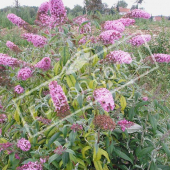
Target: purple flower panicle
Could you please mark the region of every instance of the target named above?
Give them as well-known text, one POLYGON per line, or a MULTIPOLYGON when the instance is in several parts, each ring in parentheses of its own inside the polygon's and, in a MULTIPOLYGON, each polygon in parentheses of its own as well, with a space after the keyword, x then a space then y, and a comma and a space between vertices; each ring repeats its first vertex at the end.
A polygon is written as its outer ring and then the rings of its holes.
POLYGON ((51 59, 49 57, 45 57, 34 66, 38 68, 39 68, 45 71, 49 70, 51 67, 51 59))
POLYGON ((61 118, 65 117, 70 114, 70 109, 68 104, 67 99, 65 95, 61 86, 59 85, 58 85, 57 81, 51 81, 53 82, 49 83, 50 94, 52 98, 54 105, 56 109, 57 115, 58 116, 61 118))
POLYGON ((121 37, 121 33, 115 30, 108 30, 103 32, 99 35, 99 39, 103 42, 103 44, 107 45, 110 44, 114 44, 115 40, 119 40, 121 37))
POLYGON ((170 61, 170 55, 168 54, 153 54, 153 56, 156 61, 156 62, 161 63, 166 62, 164 63, 169 63, 170 61))
POLYGON ((20 69, 18 73, 17 78, 22 80, 26 80, 32 76, 32 70, 30 68, 26 67, 21 69, 20 69))
POLYGON ((37 162, 29 162, 25 164, 20 167, 17 167, 17 170, 43 170, 43 168, 41 164, 37 162))
POLYGON ((27 140, 24 138, 20 138, 22 139, 19 139, 17 143, 17 147, 21 149, 23 151, 29 151, 31 147, 31 143, 27 140))
POLYGON ((119 122, 117 123, 121 128, 124 133, 125 129, 129 128, 134 125, 134 122, 131 122, 124 119, 124 120, 117 121, 119 122))
POLYGON ((151 35, 147 34, 148 35, 138 35, 130 39, 129 42, 132 46, 137 46, 137 47, 142 45, 146 43, 144 42, 149 42, 151 39, 151 35))
POLYGON ((17 85, 16 87, 15 85, 14 91, 19 94, 23 93, 24 92, 24 88, 19 85, 17 85))
POLYGON ((100 89, 96 89, 93 93, 95 100, 100 103, 101 106, 104 110, 108 112, 114 109, 115 106, 113 98, 111 92, 105 88, 98 88, 100 89))
POLYGON ((121 33, 125 30, 125 26, 121 23, 123 22, 115 21, 117 20, 113 21, 106 21, 103 26, 104 30, 115 30, 121 33))
POLYGON ((135 9, 133 10, 124 16, 127 17, 125 16, 132 18, 139 18, 148 19, 152 16, 150 14, 143 10, 139 9, 135 9))
POLYGON ((23 38, 27 40, 28 42, 32 42, 35 47, 40 47, 40 48, 44 47, 47 43, 47 39, 45 37, 38 35, 30 33, 25 33, 24 35, 23 33, 23 38))
POLYGON ((119 50, 117 51, 113 51, 108 54, 105 59, 101 60, 100 63, 106 62, 107 63, 116 63, 121 64, 125 63, 126 64, 130 64, 132 61, 132 59, 129 53, 119 50))
POLYGON ((73 130, 75 132, 81 130, 83 130, 83 126, 78 124, 74 124, 71 126, 71 130, 73 130))
POLYGON ((121 23, 125 26, 129 26, 134 24, 135 22, 135 20, 130 18, 121 18, 116 21, 122 22, 121 23))

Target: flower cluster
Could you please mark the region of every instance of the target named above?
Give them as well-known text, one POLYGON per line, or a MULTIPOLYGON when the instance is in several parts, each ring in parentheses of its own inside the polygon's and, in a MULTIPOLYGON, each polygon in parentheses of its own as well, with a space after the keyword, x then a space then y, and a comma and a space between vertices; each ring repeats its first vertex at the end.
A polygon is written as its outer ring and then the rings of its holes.
POLYGON ((24 92, 24 88, 19 85, 17 85, 16 87, 15 85, 14 91, 19 94, 23 93, 24 92))
POLYGON ((169 63, 170 61, 170 55, 166 54, 153 54, 153 56, 156 62, 161 63, 166 62, 164 63, 169 63))
POLYGON ((35 47, 41 47, 41 48, 45 46, 47 42, 47 39, 45 37, 38 35, 30 33, 25 33, 24 35, 23 33, 23 38, 27 40, 28 42, 32 42, 35 47))
POLYGON ((48 14, 49 6, 49 2, 43 2, 40 6, 38 10, 39 13, 48 14))
POLYGON ((13 58, 9 56, 6 54, 0 53, 0 65, 14 67, 18 67, 22 64, 26 64, 26 63, 22 61, 15 58, 13 58))
POLYGON ((17 147, 21 149, 23 151, 29 151, 31 147, 31 145, 29 141, 24 138, 20 138, 22 139, 19 139, 17 143, 17 147))
POLYGON ((130 18, 121 18, 116 21, 122 22, 121 23, 125 26, 129 26, 134 24, 135 22, 135 20, 130 18))
POLYGON ((127 14, 128 17, 133 18, 139 18, 148 19, 152 16, 150 14, 143 10, 139 9, 135 9, 133 10, 127 14))
POLYGON ((125 63, 126 64, 130 64, 132 61, 132 59, 129 53, 119 50, 117 51, 113 51, 109 53, 106 57, 106 58, 101 60, 100 63, 106 62, 107 63, 116 63, 121 64, 125 63))
POLYGON ((36 117, 36 119, 44 124, 50 124, 51 122, 51 120, 43 118, 41 115, 40 117, 36 117))
POLYGON ((103 42, 103 44, 107 45, 110 44, 114 44, 115 40, 119 40, 121 37, 121 33, 115 30, 108 30, 103 32, 99 35, 99 39, 103 42))
POLYGON ((65 20, 67 20, 67 12, 63 3, 62 0, 50 0, 49 3, 49 7, 51 15, 50 23, 51 27, 53 27, 57 25, 59 25, 63 23, 64 23, 65 20))
POLYGON ((123 132, 126 131, 124 130, 134 125, 134 123, 126 120, 125 119, 123 120, 118 121, 118 123, 117 123, 121 128, 123 132))
POLYGON ((98 39, 97 37, 91 36, 85 36, 79 40, 79 44, 84 44, 88 41, 94 44, 97 43, 98 39))
POLYGON ((4 114, 0 114, 0 123, 4 123, 7 119, 7 116, 4 114))
POLYGON ((58 148, 54 150, 54 154, 55 153, 59 155, 61 155, 65 152, 66 148, 65 148, 61 145, 57 147, 58 148))
POLYGON ((37 162, 29 162, 20 167, 17 167, 17 170, 43 170, 43 168, 41 164, 37 162))
POLYGON ((93 94, 96 101, 99 102, 103 109, 108 112, 114 109, 115 106, 113 98, 111 92, 105 88, 101 88, 94 90, 93 94))
POLYGON ((95 115, 94 122, 95 126, 100 128, 104 130, 109 130, 113 131, 115 129, 116 125, 112 118, 106 115, 97 115, 96 117, 95 115))
POLYGON ((0 143, 0 152, 8 149, 12 147, 14 145, 8 142, 6 143, 0 143))
MULTIPOLYGON (((74 22, 80 26, 81 26, 82 23, 88 21, 88 19, 86 15, 82 15, 84 16, 80 16, 73 19, 74 22)), ((80 34, 84 34, 90 32, 91 32, 91 23, 89 22, 87 23, 81 27, 80 32, 80 34)), ((76 30, 79 31, 79 28, 76 30)))
POLYGON ((129 42, 132 46, 140 46, 144 44, 146 43, 144 42, 149 42, 151 39, 151 35, 147 34, 148 35, 138 35, 130 39, 129 42))
POLYGON ((45 57, 34 66, 38 68, 39 68, 45 71, 49 70, 51 67, 51 59, 49 57, 45 57))
POLYGON ((32 76, 32 70, 30 68, 26 67, 21 69, 20 69, 18 73, 17 78, 22 80, 26 80, 32 76))
POLYGON ((7 15, 7 17, 11 22, 19 27, 21 27, 29 32, 34 32, 34 33, 38 31, 32 27, 26 22, 16 15, 12 13, 11 13, 7 15))
POLYGON ((125 30, 125 26, 121 23, 123 22, 115 21, 117 20, 113 21, 106 21, 103 26, 104 30, 115 30, 121 33, 125 30))
POLYGON ((142 97, 143 102, 144 101, 148 101, 148 97, 146 96, 144 97, 142 97))
POLYGON ((50 94, 52 98, 54 105, 56 109, 57 115, 58 116, 61 118, 65 117, 70 114, 70 109, 68 104, 67 99, 65 95, 61 86, 59 85, 58 85, 57 81, 51 81, 53 82, 49 83, 50 94))
POLYGON ((18 46, 13 43, 14 42, 8 41, 7 40, 6 45, 7 47, 13 51, 19 53, 17 52, 21 52, 21 51, 18 46))
POLYGON ((50 20, 50 16, 48 14, 49 6, 49 2, 45 2, 41 4, 38 10, 37 17, 35 22, 40 25, 43 26, 49 26, 50 20))
POLYGON ((12 13, 11 13, 7 15, 7 18, 14 24, 20 27, 22 27, 27 23, 19 17, 12 13))
POLYGON ((71 127, 71 131, 72 130, 75 132, 80 130, 84 130, 83 129, 82 125, 77 124, 73 124, 71 127))

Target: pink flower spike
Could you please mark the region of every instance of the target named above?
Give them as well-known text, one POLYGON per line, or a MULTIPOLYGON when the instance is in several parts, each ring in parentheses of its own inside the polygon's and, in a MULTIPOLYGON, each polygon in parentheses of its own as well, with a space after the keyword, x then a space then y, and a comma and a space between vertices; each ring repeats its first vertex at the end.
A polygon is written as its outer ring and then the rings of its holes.
POLYGON ((125 129, 129 128, 134 125, 134 122, 131 122, 124 119, 124 120, 117 121, 119 122, 117 123, 121 128, 124 133, 125 129))
POLYGON ((17 147, 21 149, 23 151, 29 151, 31 147, 31 145, 29 141, 24 138, 20 138, 22 139, 19 139, 17 143, 17 147))
POLYGON ((105 88, 98 88, 100 89, 96 89, 93 93, 95 100, 100 103, 100 104, 104 110, 108 112, 114 109, 115 107, 114 101, 112 95, 110 91, 105 88))
POLYGON ((16 85, 14 89, 16 93, 20 94, 24 92, 24 88, 19 85, 17 85, 17 87, 16 85))
POLYGON ((146 96, 147 97, 143 97, 142 100, 144 101, 148 101, 148 97, 146 96))
POLYGON ((34 66, 38 68, 39 68, 45 71, 49 70, 51 67, 51 59, 49 57, 45 57, 34 66))

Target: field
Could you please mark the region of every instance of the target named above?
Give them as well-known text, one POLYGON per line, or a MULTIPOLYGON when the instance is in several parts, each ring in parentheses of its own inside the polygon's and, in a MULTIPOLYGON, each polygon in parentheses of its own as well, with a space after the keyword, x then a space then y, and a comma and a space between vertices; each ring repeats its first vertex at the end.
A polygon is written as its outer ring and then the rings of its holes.
POLYGON ((170 170, 170 121, 169 117, 170 113, 170 73, 170 20, 163 20, 159 22, 150 20, 150 14, 140 9, 132 10, 128 15, 123 17, 116 12, 112 14, 106 14, 101 12, 91 13, 78 12, 75 17, 72 12, 67 13, 61 0, 54 0, 52 5, 46 2, 39 7, 21 7, 20 10, 13 8, 7 8, 0 11, 0 119, 0 170, 25 170, 29 169, 36 170, 125 170, 170 170))

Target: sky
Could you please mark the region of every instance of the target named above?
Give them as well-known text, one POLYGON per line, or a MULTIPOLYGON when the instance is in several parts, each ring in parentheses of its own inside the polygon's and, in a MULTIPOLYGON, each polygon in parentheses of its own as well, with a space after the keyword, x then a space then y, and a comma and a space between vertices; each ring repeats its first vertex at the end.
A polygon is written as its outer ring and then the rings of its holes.
MULTIPOLYGON (((144 2, 142 6, 140 7, 144 7, 145 10, 154 16, 157 15, 159 15, 170 16, 170 0, 144 0, 144 2)), ((46 0, 19 0, 20 5, 33 6, 38 6, 45 1, 48 1, 46 0)), ((83 1, 85 0, 63 0, 64 5, 73 9, 74 5, 78 4, 82 6, 83 6, 83 1)), ((0 9, 6 7, 6 6, 10 6, 14 5, 14 0, 0 0, 0 9)), ((117 3, 117 0, 102 0, 103 3, 107 3, 109 7, 117 3)), ((128 7, 130 8, 135 1, 136 0, 124 0, 128 3, 128 7)))

